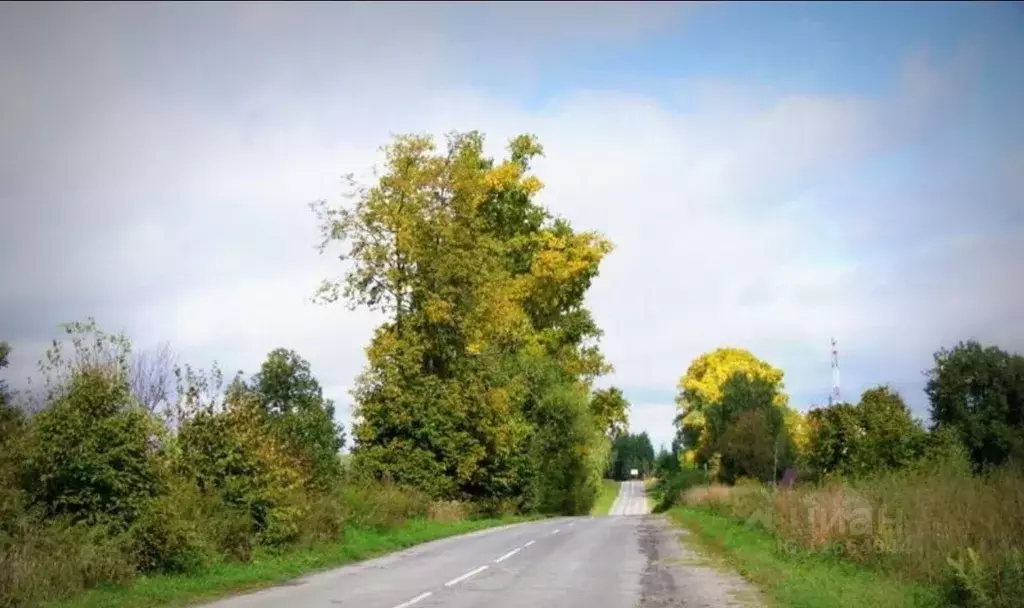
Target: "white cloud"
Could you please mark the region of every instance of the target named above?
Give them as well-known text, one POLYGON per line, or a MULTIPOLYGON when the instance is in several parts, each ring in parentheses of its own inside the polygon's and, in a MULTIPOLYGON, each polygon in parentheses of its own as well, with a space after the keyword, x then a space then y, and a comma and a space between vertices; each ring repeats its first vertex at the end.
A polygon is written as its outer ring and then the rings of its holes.
MULTIPOLYGON (((934 349, 966 334, 1021 344, 1021 292, 1006 279, 1012 260, 1020 260, 1019 231, 976 241, 985 245, 879 258, 857 248, 867 236, 888 228, 882 200, 867 202, 859 224, 836 224, 834 177, 848 175, 865 159, 899 146, 948 116, 943 103, 962 71, 914 58, 899 89, 887 98, 809 96, 797 91, 754 103, 742 95, 743 83, 687 86, 700 102, 682 112, 643 96, 612 91, 575 91, 536 111, 482 90, 460 76, 481 48, 446 34, 437 12, 378 8, 335 9, 262 4, 221 6, 196 13, 184 6, 105 8, 81 22, 56 8, 5 7, 8 25, 0 33, 0 74, 5 88, 18 93, 0 100, 0 192, 8 221, 0 247, 2 332, 15 340, 15 378, 24 375, 57 322, 92 315, 107 327, 126 329, 145 344, 167 338, 193 363, 254 370, 269 349, 286 345, 308 357, 331 395, 344 404, 377 317, 308 301, 320 277, 341 272, 337 262, 315 254, 316 227, 306 202, 338 196, 342 172, 367 170, 390 132, 482 129, 496 152, 510 135, 537 132, 548 154, 536 167, 547 186, 543 201, 581 228, 604 231, 616 244, 589 298, 606 336, 603 348, 618 370, 608 381, 624 386, 672 389, 693 356, 722 344, 744 345, 787 371, 791 390, 827 392, 827 339, 835 334, 852 358, 851 384, 915 379, 934 349), (54 49, 24 33, 65 35, 54 49), (203 15, 215 24, 180 38, 203 15), (906 122, 908 108, 924 121, 906 122)), ((633 413, 634 430, 648 429, 657 444, 671 440, 672 404, 638 404, 633 413)), ((629 38, 658 22, 652 16, 620 23, 618 17, 590 22, 587 36, 629 38)), ((928 199, 891 200, 919 214, 928 199)), ((511 24, 489 22, 493 37, 511 24)), ((970 213, 955 206, 954 219, 970 213)))

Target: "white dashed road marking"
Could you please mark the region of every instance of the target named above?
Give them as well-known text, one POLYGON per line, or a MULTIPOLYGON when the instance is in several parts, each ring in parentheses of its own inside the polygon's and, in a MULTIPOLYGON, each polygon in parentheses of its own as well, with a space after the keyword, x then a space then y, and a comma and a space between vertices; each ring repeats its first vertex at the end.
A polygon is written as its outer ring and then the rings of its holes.
POLYGON ((398 605, 393 608, 407 608, 432 595, 432 592, 428 591, 417 596, 408 601, 398 605))
POLYGON ((515 555, 522 550, 521 548, 517 548, 509 552, 494 560, 494 563, 499 563, 515 555))
POLYGON ((448 582, 443 586, 449 587, 459 583, 489 568, 486 564, 471 571, 448 582))
MULTIPOLYGON (((444 587, 451 587, 487 569, 488 565, 483 565, 445 583, 444 587)), ((495 559, 494 564, 500 563, 512 557, 517 554, 523 549, 535 544, 536 540, 530 540, 521 547, 516 548, 495 559)), ((431 596, 432 592, 427 591, 417 596, 408 601, 393 607, 396 608, 408 608, 421 601, 431 596)), ((559 533, 561 529, 556 529, 551 532, 552 535, 559 533)), ((569 526, 573 526, 575 522, 570 522, 569 526)))

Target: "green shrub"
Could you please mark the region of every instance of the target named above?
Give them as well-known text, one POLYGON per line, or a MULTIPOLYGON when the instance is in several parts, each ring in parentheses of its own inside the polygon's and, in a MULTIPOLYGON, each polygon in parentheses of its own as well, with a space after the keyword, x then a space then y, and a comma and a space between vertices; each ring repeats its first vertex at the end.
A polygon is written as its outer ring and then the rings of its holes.
POLYGON ((418 490, 393 484, 382 483, 373 485, 346 485, 337 490, 337 499, 344 509, 343 519, 354 524, 382 529, 396 526, 412 518, 428 516, 431 501, 426 494, 418 490))
POLYGON ((25 487, 31 502, 44 508, 50 516, 69 515, 74 521, 109 522, 119 529, 126 529, 160 491, 162 483, 157 440, 162 430, 147 412, 133 403, 125 380, 116 370, 100 367, 74 369, 67 385, 48 408, 34 418, 24 471, 25 487))
POLYGON ((211 509, 205 524, 205 533, 215 549, 225 559, 243 562, 250 562, 258 540, 257 529, 250 512, 246 509, 223 503, 219 503, 219 508, 211 509))
POLYGON ((5 394, 0 390, 0 535, 12 532, 14 526, 25 510, 26 495, 21 485, 25 455, 25 443, 24 438, 27 426, 24 415, 14 406, 5 402, 5 394))
POLYGON ((187 511, 187 507, 180 502, 185 496, 165 495, 152 502, 128 531, 132 560, 140 572, 170 572, 179 573, 196 571, 202 568, 210 558, 207 546, 202 539, 195 520, 187 511))
POLYGON ((683 494, 692 487, 706 484, 704 472, 691 468, 681 468, 667 478, 660 480, 652 493, 658 498, 653 510, 658 513, 665 511, 680 503, 683 494))
POLYGON ((274 525, 267 538, 275 537, 271 544, 277 544, 277 535, 286 533, 281 529, 283 514, 274 514, 275 522, 270 521, 272 510, 290 506, 301 491, 302 475, 298 462, 288 454, 287 450, 266 423, 257 396, 244 388, 229 391, 222 409, 216 409, 213 404, 204 405, 182 423, 177 439, 180 449, 176 468, 204 493, 217 495, 232 508, 248 511, 256 529, 262 531, 274 525))
POLYGON ((508 516, 520 512, 522 501, 506 498, 482 498, 473 503, 475 513, 488 518, 498 518, 508 516))
POLYGON ((986 565, 973 549, 969 548, 960 556, 948 558, 952 573, 947 589, 947 598, 950 604, 972 608, 1012 608, 1020 605, 1024 594, 1024 550, 1015 548, 1003 554, 993 563, 986 565))
POLYGON ((336 541, 342 538, 346 524, 345 515, 345 506, 337 500, 337 494, 330 493, 316 496, 310 503, 304 514, 304 518, 301 525, 303 543, 307 546, 322 542, 336 541))
POLYGON ((428 512, 428 518, 435 521, 452 522, 461 521, 467 519, 470 513, 471 506, 465 502, 457 501, 436 501, 430 504, 428 512))
POLYGON ((302 535, 301 524, 304 519, 304 510, 300 507, 291 505, 271 507, 268 512, 263 526, 259 534, 260 545, 276 550, 280 550, 296 543, 302 535))

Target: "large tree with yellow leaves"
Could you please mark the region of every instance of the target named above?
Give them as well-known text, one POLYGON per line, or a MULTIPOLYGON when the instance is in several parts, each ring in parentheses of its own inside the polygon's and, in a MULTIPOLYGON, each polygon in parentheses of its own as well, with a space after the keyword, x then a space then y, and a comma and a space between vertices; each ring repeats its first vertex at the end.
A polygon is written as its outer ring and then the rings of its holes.
POLYGON ((385 148, 386 164, 375 185, 352 188, 352 204, 339 207, 317 204, 324 245, 341 244, 350 269, 341 279, 325 281, 318 294, 325 302, 340 299, 387 314, 367 350, 369 364, 355 385, 354 463, 363 473, 419 486, 435 496, 510 503, 517 508, 569 511, 586 510, 608 450, 603 431, 613 422, 599 420, 588 404, 591 380, 609 369, 596 345, 600 332, 582 301, 610 245, 600 234, 575 232, 566 221, 553 217, 533 200, 542 183, 529 172, 529 162, 542 151, 534 137, 522 135, 509 142, 509 157, 498 162, 483 155, 483 136, 471 132, 450 134, 441 152, 429 136, 399 136, 385 148))
POLYGON ((685 447, 683 458, 687 464, 699 464, 710 460, 722 447, 722 439, 744 412, 753 409, 764 408, 765 432, 771 434, 770 444, 781 442, 788 456, 793 456, 806 445, 806 426, 800 413, 789 407, 788 397, 784 391, 783 372, 743 349, 726 347, 703 354, 693 361, 679 382, 676 401, 679 411, 677 422, 685 447))

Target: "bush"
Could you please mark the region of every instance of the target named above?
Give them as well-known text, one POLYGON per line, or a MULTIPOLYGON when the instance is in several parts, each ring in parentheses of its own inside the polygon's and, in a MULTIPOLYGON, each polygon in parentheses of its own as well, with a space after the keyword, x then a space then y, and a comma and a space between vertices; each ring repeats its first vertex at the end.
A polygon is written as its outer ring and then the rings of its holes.
MULTIPOLYGON (((475 513, 483 517, 490 518, 500 518, 520 512, 524 510, 522 502, 514 499, 498 498, 484 498, 478 500, 473 503, 475 513)), ((535 505, 539 503, 539 498, 537 498, 531 505, 535 505)))
POLYGON ((183 501, 191 499, 193 495, 180 494, 163 496, 152 502, 128 531, 132 561, 140 572, 168 572, 181 573, 195 571, 206 565, 210 557, 207 545, 201 537, 196 521, 183 501))
POLYGON ((435 521, 452 522, 461 521, 467 519, 471 510, 468 504, 460 501, 436 501, 430 504, 428 511, 428 518, 435 521))
POLYGON ((4 401, 5 394, 0 390, 0 535, 11 532, 25 508, 26 496, 21 484, 25 455, 25 442, 26 422, 24 416, 20 410, 4 401))
POLYGON ((220 502, 216 499, 209 501, 218 506, 210 510, 205 529, 206 535, 218 553, 225 559, 243 562, 247 562, 251 559, 258 541, 257 529, 250 512, 246 509, 220 502))
POLYGON ((658 499, 653 510, 658 513, 662 512, 679 504, 684 493, 692 487, 705 484, 706 482, 703 472, 693 468, 682 468, 668 478, 660 480, 651 493, 658 499))
POLYGON ((183 422, 177 437, 180 447, 176 464, 181 473, 203 493, 216 495, 232 508, 247 511, 268 545, 279 545, 287 539, 295 539, 292 523, 299 516, 289 511, 301 497, 302 473, 298 462, 287 453, 287 449, 265 423, 257 396, 243 388, 230 391, 223 407, 218 411, 213 404, 206 404, 183 422))
POLYGON ((304 514, 304 518, 301 525, 302 535, 302 543, 308 546, 323 542, 327 542, 339 540, 343 537, 346 523, 345 518, 345 506, 337 500, 337 493, 317 495, 310 503, 304 514))
POLYGON ((75 370, 68 385, 50 406, 34 418, 25 467, 25 487, 32 503, 42 506, 50 516, 68 515, 75 521, 109 522, 121 529, 127 528, 161 489, 158 446, 154 439, 160 435, 160 428, 147 412, 132 403, 127 384, 115 371, 98 367, 75 370))
POLYGON ((1021 600, 1024 596, 1024 550, 1012 549, 1003 555, 994 563, 987 565, 973 549, 968 548, 961 557, 956 558, 950 557, 948 561, 952 569, 952 577, 947 586, 947 599, 951 604, 965 606, 972 608, 1012 608, 1020 605, 1021 600))
POLYGON ((305 517, 305 511, 302 507, 294 505, 283 505, 269 509, 263 526, 259 534, 259 541, 261 545, 276 550, 280 550, 296 543, 302 535, 301 524, 305 517))
POLYGON ((337 500, 343 507, 343 520, 356 525, 384 529, 395 527, 410 519, 428 515, 431 502, 427 495, 418 490, 386 483, 371 485, 347 485, 337 490, 337 500))

